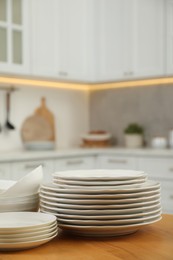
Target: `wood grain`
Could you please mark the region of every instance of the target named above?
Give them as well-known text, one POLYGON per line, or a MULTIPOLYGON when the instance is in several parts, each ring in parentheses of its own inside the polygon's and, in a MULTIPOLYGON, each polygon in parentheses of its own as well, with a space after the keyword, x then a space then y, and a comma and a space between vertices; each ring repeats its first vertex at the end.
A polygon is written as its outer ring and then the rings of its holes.
POLYGON ((34 260, 32 259, 41 260, 103 260, 118 260, 122 259, 127 260, 173 260, 173 215, 163 215, 162 220, 158 222, 144 227, 136 233, 129 235, 111 238, 84 238, 73 236, 66 235, 62 232, 53 240, 46 244, 36 248, 28 250, 17 252, 12 252, 0 253, 0 260, 34 260))
POLYGON ((51 136, 50 140, 55 141, 55 122, 53 113, 47 108, 46 103, 46 99, 44 96, 41 100, 41 104, 40 107, 38 107, 35 111, 35 115, 37 115, 44 118, 49 124, 51 128, 52 132, 52 136, 51 136))

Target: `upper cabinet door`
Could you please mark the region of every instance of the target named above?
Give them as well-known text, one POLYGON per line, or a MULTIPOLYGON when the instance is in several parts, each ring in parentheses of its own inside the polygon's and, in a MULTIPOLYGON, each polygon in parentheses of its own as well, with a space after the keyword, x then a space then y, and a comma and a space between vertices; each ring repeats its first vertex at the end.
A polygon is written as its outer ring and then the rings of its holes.
POLYGON ((132 0, 133 6, 133 14, 132 19, 133 25, 133 29, 132 33, 133 37, 133 51, 132 49, 133 57, 133 66, 132 70, 135 77, 160 76, 165 75, 166 68, 165 63, 166 54, 165 47, 164 41, 165 43, 165 5, 164 7, 165 2, 162 0, 132 0))
POLYGON ((96 76, 96 80, 100 81, 113 80, 120 79, 124 77, 126 73, 126 63, 127 61, 126 56, 130 51, 128 45, 126 45, 126 38, 125 31, 129 32, 127 27, 126 29, 126 22, 128 18, 126 15, 126 0, 101 0, 97 3, 99 8, 96 10, 96 14, 94 22, 97 26, 96 33, 94 36, 97 42, 98 46, 95 47, 99 49, 99 54, 97 57, 97 65, 99 69, 98 75, 96 76))
POLYGON ((28 46, 29 48, 28 41, 29 37, 28 36, 28 8, 26 0, 1 0, 0 3, 0 71, 8 73, 29 73, 28 46))
POLYGON ((166 10, 167 18, 167 50, 167 73, 168 75, 172 75, 173 73, 173 0, 167 0, 166 10))
POLYGON ((88 16, 87 15, 88 5, 87 0, 75 0, 71 1, 67 0, 59 0, 57 6, 57 31, 56 35, 57 39, 58 50, 57 57, 57 75, 60 79, 75 80, 88 80, 87 70, 88 60, 87 54, 88 54, 87 24, 87 20, 88 16))
POLYGON ((30 18, 31 26, 31 34, 32 36, 30 40, 31 46, 31 58, 32 56, 31 65, 31 69, 32 67, 31 74, 38 76, 47 76, 54 77, 56 72, 56 66, 57 58, 56 54, 58 46, 56 43, 56 27, 57 27, 55 18, 58 12, 56 9, 56 0, 31 0, 31 14, 30 18))
POLYGON ((143 77, 163 75, 165 74, 165 55, 166 53, 164 48, 165 34, 164 0, 101 0, 98 3, 98 7, 100 11, 99 15, 96 11, 96 17, 99 21, 98 27, 99 33, 99 37, 98 46, 100 54, 98 57, 98 66, 100 70, 97 77, 98 80, 110 81, 136 78, 143 77))

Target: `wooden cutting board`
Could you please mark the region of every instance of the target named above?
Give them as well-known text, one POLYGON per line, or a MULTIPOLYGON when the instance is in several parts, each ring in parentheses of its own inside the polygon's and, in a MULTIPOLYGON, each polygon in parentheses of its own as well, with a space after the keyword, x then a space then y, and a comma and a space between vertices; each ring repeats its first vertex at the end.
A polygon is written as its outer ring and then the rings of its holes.
POLYGON ((39 116, 43 118, 48 122, 50 126, 52 131, 52 135, 50 139, 50 140, 55 141, 55 121, 53 113, 47 108, 46 104, 46 100, 44 97, 41 99, 41 103, 40 107, 38 107, 35 111, 35 115, 39 116))
POLYGON ((24 142, 41 141, 55 141, 55 125, 54 116, 52 112, 46 107, 46 99, 42 97, 40 107, 39 107, 35 110, 34 114, 28 117, 24 122, 21 129, 21 135, 22 139, 24 142))

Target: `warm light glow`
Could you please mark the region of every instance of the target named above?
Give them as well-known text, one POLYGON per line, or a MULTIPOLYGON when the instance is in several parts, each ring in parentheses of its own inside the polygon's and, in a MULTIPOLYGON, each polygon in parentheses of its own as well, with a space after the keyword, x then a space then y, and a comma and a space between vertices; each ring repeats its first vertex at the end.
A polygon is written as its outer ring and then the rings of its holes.
POLYGON ((0 84, 3 84, 12 85, 16 87, 19 86, 26 86, 43 87, 56 88, 63 89, 80 90, 87 91, 89 88, 87 84, 76 83, 66 82, 51 81, 45 80, 27 79, 22 78, 6 77, 2 77, 1 75, 0 80, 0 84))
POLYGON ((93 84, 90 88, 91 91, 101 90, 108 89, 122 88, 133 87, 149 86, 158 85, 164 85, 173 84, 173 78, 169 77, 171 78, 164 78, 152 79, 138 80, 119 82, 104 83, 98 84, 93 84))
POLYGON ((117 82, 97 83, 93 83, 89 84, 81 83, 64 82, 49 80, 46 79, 44 80, 25 78, 20 78, 14 77, 8 76, 10 77, 4 76, 0 76, 0 85, 10 85, 15 87, 22 86, 44 87, 51 88, 67 89, 71 90, 90 91, 97 91, 107 89, 125 88, 130 87, 150 86, 157 85, 164 85, 173 84, 173 77, 164 78, 146 79, 141 80, 125 81, 117 82))

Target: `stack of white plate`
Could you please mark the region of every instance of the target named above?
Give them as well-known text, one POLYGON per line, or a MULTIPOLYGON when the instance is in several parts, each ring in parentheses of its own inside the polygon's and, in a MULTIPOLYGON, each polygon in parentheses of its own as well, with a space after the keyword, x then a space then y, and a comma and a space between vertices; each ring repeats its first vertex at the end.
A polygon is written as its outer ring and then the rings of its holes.
POLYGON ((14 212, 21 211, 38 211, 39 205, 39 193, 32 193, 24 196, 23 194, 17 193, 15 195, 11 196, 3 196, 3 192, 7 191, 9 187, 10 188, 17 182, 9 180, 0 180, 0 212, 7 212, 16 211, 14 212))
POLYGON ((113 236, 127 234, 135 232, 140 228, 161 219, 160 190, 160 183, 146 179, 147 175, 143 172, 124 170, 81 170, 79 171, 61 172, 53 174, 53 179, 54 183, 46 183, 41 186, 40 195, 40 211, 54 214, 58 219, 59 227, 65 231, 84 236, 113 236))
POLYGON ((32 212, 12 212, 8 213, 0 213, 0 251, 18 250, 25 249, 36 247, 45 243, 49 241, 54 238, 57 234, 57 221, 55 216, 48 214, 32 212))

